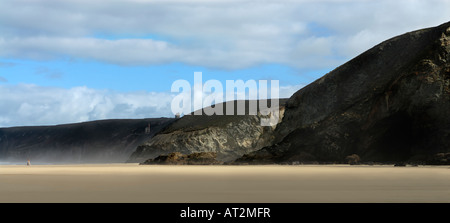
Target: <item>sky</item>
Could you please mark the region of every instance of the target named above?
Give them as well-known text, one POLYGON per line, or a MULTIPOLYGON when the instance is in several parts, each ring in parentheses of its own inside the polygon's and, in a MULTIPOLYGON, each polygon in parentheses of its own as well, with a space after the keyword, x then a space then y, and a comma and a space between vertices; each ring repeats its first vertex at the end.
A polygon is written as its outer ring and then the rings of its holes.
POLYGON ((203 80, 218 80, 225 85, 225 80, 279 80, 280 97, 290 97, 293 93, 342 64, 379 43, 392 37, 414 30, 431 27, 450 21, 450 1, 442 0, 419 1, 413 0, 280 0, 276 1, 262 0, 110 0, 0 0, 0 127, 65 124, 103 119, 130 118, 172 117, 171 100, 178 94, 170 91, 172 84, 180 79, 193 83, 194 72, 202 72, 203 80))

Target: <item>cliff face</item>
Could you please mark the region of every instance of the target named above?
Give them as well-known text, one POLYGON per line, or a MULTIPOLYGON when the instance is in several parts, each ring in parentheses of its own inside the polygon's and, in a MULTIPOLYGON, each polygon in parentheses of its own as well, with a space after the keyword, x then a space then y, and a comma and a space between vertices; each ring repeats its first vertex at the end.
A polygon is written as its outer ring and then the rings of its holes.
POLYGON ((50 126, 0 128, 0 162, 21 162, 25 163, 28 158, 33 163, 76 163, 99 162, 125 162, 138 145, 148 140, 157 132, 167 125, 174 121, 175 119, 161 118, 159 119, 114 120, 106 120, 64 125, 50 126), (149 123, 150 125, 150 131, 146 132, 149 123))
MULTIPOLYGON (((249 115, 246 109, 246 114, 242 115, 186 115, 179 119, 145 143, 137 147, 136 151, 132 154, 128 162, 143 162, 161 155, 177 152, 184 154, 189 154, 203 152, 213 152, 217 154, 217 160, 222 161, 231 161, 246 154, 272 144, 274 131, 277 126, 261 126, 261 118, 267 117, 258 113, 258 115, 249 115)), ((280 116, 282 116, 285 107, 281 106, 280 111, 280 116)), ((284 104, 285 100, 280 100, 280 105, 284 104)), ((223 105, 224 114, 227 106, 223 105)), ((246 101, 246 108, 250 104, 246 101)), ((237 102, 235 102, 236 109, 237 102)))
POLYGON ((353 154, 359 155, 362 161, 387 162, 397 162, 402 161, 421 162, 438 153, 450 151, 450 22, 440 26, 411 32, 388 40, 372 48, 295 93, 287 102, 284 118, 275 132, 275 144, 248 154, 237 160, 237 162, 256 163, 305 162, 315 161, 324 162, 344 162, 346 156, 353 154))
MULTIPOLYGON (((353 156, 352 162, 408 162, 438 164, 450 164, 450 22, 437 27, 415 31, 385 41, 339 67, 297 92, 287 100, 281 100, 279 108, 281 123, 273 126, 262 126, 261 119, 268 116, 248 114, 249 101, 245 101, 246 115, 236 115, 237 100, 235 103, 235 115, 189 115, 176 119, 111 120, 55 126, 0 128, 0 161, 23 161, 27 159, 45 162, 120 162, 160 163, 168 161, 179 164, 236 162, 241 163, 327 162, 340 163, 346 162, 353 156), (152 131, 144 133, 149 122, 152 131)), ((227 106, 223 105, 224 114, 227 106)))

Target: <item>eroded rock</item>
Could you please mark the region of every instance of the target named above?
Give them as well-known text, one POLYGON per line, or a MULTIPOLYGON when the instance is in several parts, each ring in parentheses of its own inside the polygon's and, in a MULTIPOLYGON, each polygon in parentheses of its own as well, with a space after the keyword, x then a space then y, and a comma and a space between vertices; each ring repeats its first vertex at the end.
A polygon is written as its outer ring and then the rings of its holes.
POLYGON ((448 33, 450 22, 440 26, 407 33, 388 40, 363 53, 295 93, 287 102, 283 120, 276 128, 274 144, 248 154, 238 159, 236 163, 282 163, 298 156, 299 161, 317 161, 321 163, 334 162, 346 163, 345 157, 357 153, 365 162, 388 163, 407 162, 412 159, 423 162, 435 154, 450 152, 450 44, 448 33))
POLYGON ((184 155, 179 152, 175 152, 167 155, 161 155, 153 159, 149 159, 139 165, 157 165, 155 164, 162 165, 206 165, 223 164, 223 162, 217 160, 217 154, 213 152, 205 152, 195 153, 184 155))

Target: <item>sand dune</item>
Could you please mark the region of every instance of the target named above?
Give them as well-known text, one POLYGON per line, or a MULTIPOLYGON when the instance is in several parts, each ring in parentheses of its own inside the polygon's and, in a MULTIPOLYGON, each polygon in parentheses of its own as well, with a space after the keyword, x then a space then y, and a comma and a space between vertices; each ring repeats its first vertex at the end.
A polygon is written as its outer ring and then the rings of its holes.
POLYGON ((293 166, 142 166, 135 164, 100 164, 96 165, 35 165, 28 167, 24 165, 0 165, 0 202, 25 202, 29 203, 66 202, 70 203, 87 202, 107 203, 193 202, 269 202, 273 203, 284 202, 395 202, 450 202, 450 168, 446 166, 393 167, 389 166, 311 166, 307 165, 293 166))

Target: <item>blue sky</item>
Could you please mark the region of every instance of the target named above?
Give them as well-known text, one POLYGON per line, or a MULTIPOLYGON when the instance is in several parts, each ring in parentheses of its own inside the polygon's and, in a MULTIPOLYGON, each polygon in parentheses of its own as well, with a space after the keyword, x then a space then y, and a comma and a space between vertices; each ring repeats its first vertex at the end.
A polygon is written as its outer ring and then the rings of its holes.
POLYGON ((4 65, 0 67, 0 72, 3 78, 7 80, 4 84, 16 85, 21 83, 26 84, 33 84, 41 86, 58 87, 69 89, 74 87, 81 86, 97 89, 109 89, 123 92, 138 91, 148 91, 169 92, 173 82, 179 79, 185 79, 193 84, 193 76, 194 72, 202 72, 204 80, 214 79, 219 80, 225 85, 225 80, 250 80, 248 79, 258 80, 262 79, 266 80, 279 79, 281 85, 290 85, 291 83, 306 84, 318 78, 331 69, 298 70, 288 66, 277 64, 266 64, 242 69, 232 70, 225 70, 196 66, 188 65, 180 63, 173 63, 158 65, 123 66, 96 61, 91 61, 75 62, 67 60, 36 61, 32 60, 3 60, 4 65))
POLYGON ((307 0, 271 1, 260 1, 248 0, 236 1, 214 0, 210 1, 150 0, 67 0, 63 1, 43 0, 0 1, 0 127, 24 125, 48 125, 114 118, 171 117, 170 102, 175 95, 169 91, 174 80, 183 79, 193 82, 193 72, 203 72, 203 80, 218 79, 225 85, 225 80, 280 80, 280 97, 288 97, 297 90, 380 42, 397 35, 417 29, 439 25, 450 20, 447 10, 450 6, 449 1, 384 0, 378 1, 334 0, 312 1, 307 0))

